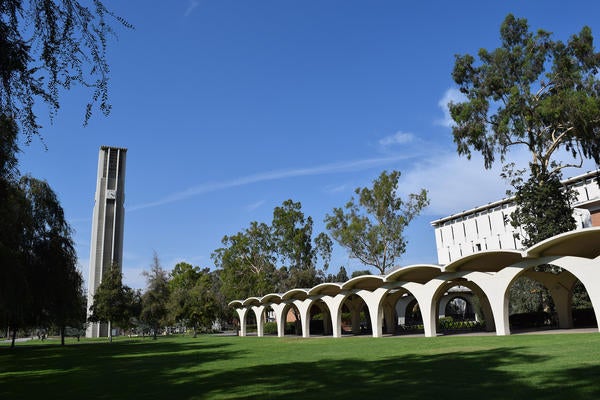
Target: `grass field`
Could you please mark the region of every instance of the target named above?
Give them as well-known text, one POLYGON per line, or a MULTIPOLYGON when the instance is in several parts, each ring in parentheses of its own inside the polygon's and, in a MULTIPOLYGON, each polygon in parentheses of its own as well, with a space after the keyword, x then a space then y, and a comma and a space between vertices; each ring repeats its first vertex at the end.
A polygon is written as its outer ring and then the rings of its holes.
POLYGON ((496 336, 404 337, 372 338, 368 337, 330 338, 275 338, 202 336, 196 339, 181 337, 162 337, 155 341, 148 339, 120 339, 111 344, 104 342, 71 341, 63 348, 55 344, 21 343, 12 351, 5 345, 0 346, 0 399, 192 399, 372 399, 600 399, 600 333, 585 334, 496 336))

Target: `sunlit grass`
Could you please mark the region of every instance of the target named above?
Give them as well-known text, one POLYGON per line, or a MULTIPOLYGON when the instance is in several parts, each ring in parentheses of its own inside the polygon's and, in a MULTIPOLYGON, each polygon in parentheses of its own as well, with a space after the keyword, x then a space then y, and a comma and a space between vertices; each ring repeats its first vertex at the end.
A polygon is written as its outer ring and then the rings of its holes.
POLYGON ((375 339, 367 337, 327 338, 218 337, 204 336, 196 339, 183 337, 162 337, 155 341, 148 338, 119 338, 112 344, 105 342, 71 341, 63 348, 53 341, 19 343, 14 351, 5 346, 0 347, 0 399, 35 398, 48 397, 66 399, 163 399, 271 398, 276 399, 316 398, 320 399, 387 398, 420 399, 439 398, 532 399, 600 398, 600 333, 587 334, 533 335, 500 337, 490 336, 458 336, 433 338, 394 337, 375 339))

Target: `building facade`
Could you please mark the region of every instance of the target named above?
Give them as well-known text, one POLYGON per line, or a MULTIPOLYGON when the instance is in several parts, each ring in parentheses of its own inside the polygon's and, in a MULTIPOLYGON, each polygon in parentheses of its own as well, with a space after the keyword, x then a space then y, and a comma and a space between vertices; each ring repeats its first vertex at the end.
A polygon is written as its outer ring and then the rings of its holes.
MULTIPOLYGON (((122 264, 124 223, 125 173, 126 157, 127 149, 114 147, 102 146, 99 152, 97 178, 93 215, 88 283, 88 309, 92 305, 95 292, 101 281, 104 273, 114 264, 121 268, 122 264)), ((88 326, 86 337, 103 337, 108 335, 108 328, 107 324, 93 323, 88 326)))
MULTIPOLYGON (((431 222, 435 232, 438 261, 439 265, 445 265, 464 256, 488 250, 515 250, 523 248, 521 241, 517 238, 517 234, 523 236, 521 230, 512 226, 510 222, 510 215, 515 209, 513 198, 507 198, 492 203, 459 213, 431 222)), ((574 210, 573 215, 576 221, 577 229, 595 226, 600 226, 600 187, 598 183, 599 171, 594 171, 562 181, 567 187, 574 190, 577 195, 577 201, 573 204, 574 210)))

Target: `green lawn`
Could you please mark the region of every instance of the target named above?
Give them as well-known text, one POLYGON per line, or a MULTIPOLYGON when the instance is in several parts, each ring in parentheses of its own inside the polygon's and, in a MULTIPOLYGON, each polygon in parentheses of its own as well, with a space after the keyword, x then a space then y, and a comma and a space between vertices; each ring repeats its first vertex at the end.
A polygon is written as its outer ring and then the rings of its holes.
POLYGON ((302 339, 298 338, 217 337, 140 339, 121 339, 111 344, 103 342, 70 341, 66 347, 30 342, 11 350, 5 345, 0 346, 0 399, 160 399, 268 398, 273 399, 472 399, 600 399, 600 333, 584 334, 496 336, 456 336, 432 338, 412 337, 392 337, 376 339, 364 337, 302 339))

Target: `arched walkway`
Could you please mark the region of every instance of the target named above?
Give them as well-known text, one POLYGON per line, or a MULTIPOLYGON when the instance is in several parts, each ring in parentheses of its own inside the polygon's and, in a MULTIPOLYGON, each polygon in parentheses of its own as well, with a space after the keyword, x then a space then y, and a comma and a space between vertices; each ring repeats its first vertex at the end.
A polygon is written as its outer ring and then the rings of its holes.
POLYGON ((299 331, 304 338, 310 336, 310 320, 317 315, 321 316, 323 332, 331 330, 332 337, 342 336, 342 319, 343 309, 349 314, 352 333, 360 332, 360 319, 362 314, 374 337, 396 332, 397 326, 406 324, 408 316, 407 309, 418 304, 425 336, 437 336, 440 315, 445 315, 447 306, 454 297, 451 289, 458 286, 468 288, 471 294, 462 293, 462 298, 470 305, 475 314, 480 314, 487 330, 496 331, 496 335, 508 335, 511 331, 509 316, 510 287, 521 275, 536 280, 546 287, 553 300, 558 328, 570 328, 574 326, 573 308, 573 288, 579 284, 586 290, 596 322, 600 319, 600 228, 589 228, 556 236, 523 251, 487 251, 466 256, 443 267, 424 264, 400 268, 385 276, 368 275, 355 278, 343 283, 325 283, 309 289, 294 289, 282 294, 276 294, 233 301, 229 304, 235 308, 240 320, 240 336, 246 336, 248 323, 255 318, 258 336, 264 335, 265 309, 271 307, 276 317, 278 336, 284 336, 287 310, 292 309, 298 321, 299 331), (539 266, 554 265, 556 273, 550 273, 539 266))

